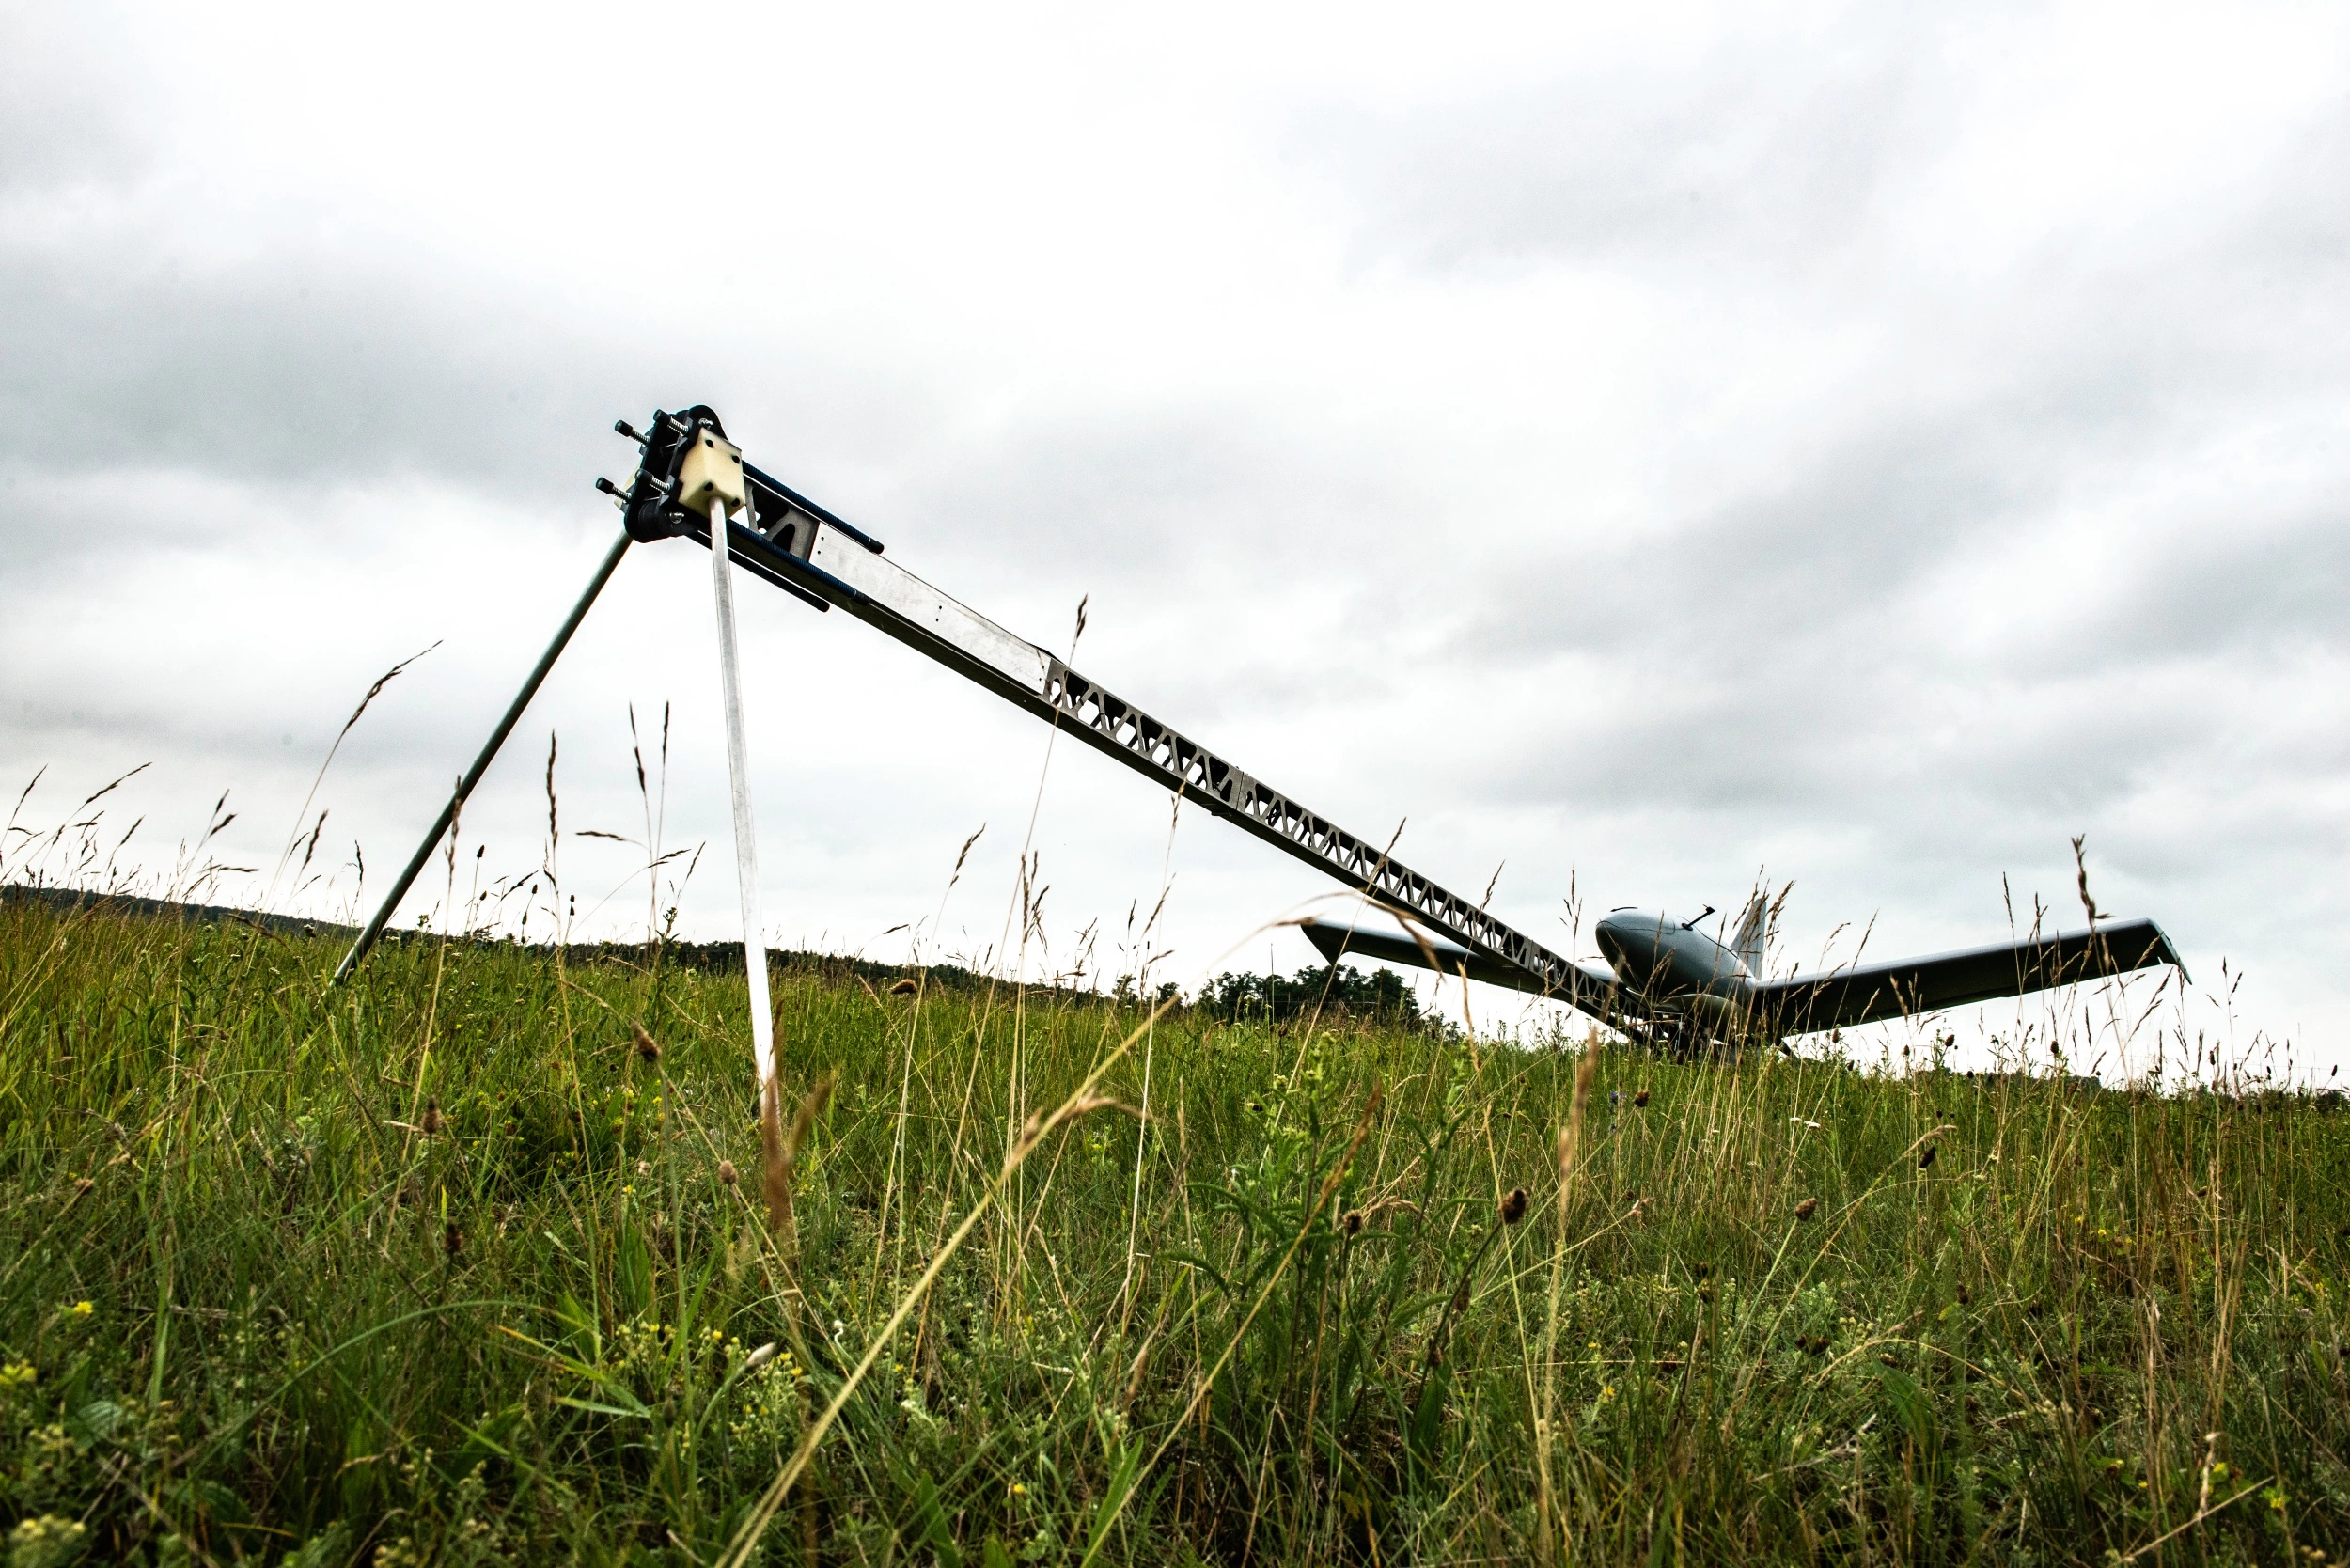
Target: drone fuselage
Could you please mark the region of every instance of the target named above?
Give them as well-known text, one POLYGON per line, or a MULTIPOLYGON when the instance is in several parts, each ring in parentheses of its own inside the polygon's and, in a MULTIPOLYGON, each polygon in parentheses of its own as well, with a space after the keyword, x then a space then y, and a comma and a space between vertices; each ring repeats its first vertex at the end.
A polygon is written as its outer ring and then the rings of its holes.
POLYGON ((1622 986, 1660 1011, 1724 1016, 1751 1000, 1754 978, 1735 951, 1716 939, 1662 912, 1626 909, 1612 912, 1598 922, 1594 933, 1602 952, 1622 986))

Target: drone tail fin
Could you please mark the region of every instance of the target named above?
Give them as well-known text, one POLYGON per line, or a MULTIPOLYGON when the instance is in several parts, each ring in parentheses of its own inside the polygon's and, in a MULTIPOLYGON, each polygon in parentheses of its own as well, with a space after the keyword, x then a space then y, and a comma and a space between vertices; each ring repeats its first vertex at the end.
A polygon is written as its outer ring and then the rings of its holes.
POLYGON ((1758 889, 1749 899, 1731 944, 1732 951, 1750 975, 1760 976, 1762 970, 1771 913, 1770 902, 1765 891, 1758 889))

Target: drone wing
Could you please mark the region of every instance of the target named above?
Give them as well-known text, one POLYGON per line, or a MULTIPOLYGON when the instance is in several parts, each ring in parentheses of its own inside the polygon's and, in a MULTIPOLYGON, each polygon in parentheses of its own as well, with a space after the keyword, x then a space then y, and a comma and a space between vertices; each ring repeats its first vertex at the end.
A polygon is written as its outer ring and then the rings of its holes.
POLYGON ((2154 920, 2101 922, 2093 929, 1918 958, 1842 967, 1820 974, 1762 982, 1755 987, 1756 1011, 1784 1035, 1814 1032, 1902 1016, 1912 1016, 2168 964, 2186 970, 2174 946, 2154 920))
POLYGON ((1347 955, 1425 968, 1456 978, 1465 972, 1470 979, 1503 987, 1552 996, 1608 1022, 1647 1016, 1648 1009, 1620 988, 1612 972, 1579 964, 1565 994, 1525 970, 1451 943, 1432 940, 1426 948, 1402 933, 1371 930, 1329 920, 1313 920, 1301 929, 1327 963, 1335 964, 1347 955))

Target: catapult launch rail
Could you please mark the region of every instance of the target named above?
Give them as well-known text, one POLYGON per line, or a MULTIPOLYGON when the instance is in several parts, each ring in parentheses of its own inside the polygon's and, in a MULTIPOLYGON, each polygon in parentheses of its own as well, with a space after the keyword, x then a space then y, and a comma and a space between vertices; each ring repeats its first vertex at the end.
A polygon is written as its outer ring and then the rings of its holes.
MULTIPOLYGON (((1557 954, 1272 787, 887 559, 882 543, 746 462, 747 521, 727 524, 730 557, 747 571, 821 609, 839 608, 1306 863, 1410 915, 1476 956, 1475 975, 1557 998, 1613 1023, 1644 1016, 1648 1011, 1620 990, 1614 979, 1557 954)), ((709 522, 680 503, 680 471, 695 443, 727 441, 714 413, 697 406, 677 414, 659 414, 644 435, 640 468, 629 487, 610 487, 622 503, 630 536, 642 542, 681 535, 710 545, 709 522)))

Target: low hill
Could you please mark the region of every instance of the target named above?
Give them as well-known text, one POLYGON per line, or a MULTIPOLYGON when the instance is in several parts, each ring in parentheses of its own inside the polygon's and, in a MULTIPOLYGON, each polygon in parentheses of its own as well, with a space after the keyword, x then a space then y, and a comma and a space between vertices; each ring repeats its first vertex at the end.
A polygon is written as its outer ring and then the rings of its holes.
POLYGON ((2350 1550, 2350 1406, 2341 1300, 2350 1228, 2350 1121, 2311 1096, 2152 1095, 2022 1077, 1875 1076, 1833 1060, 1693 1066, 1604 1051, 1496 1049, 1369 1005, 1144 1011, 1135 1001, 800 959, 778 967, 775 1005, 785 1076, 788 1219, 765 1205, 739 966, 413 938, 381 950, 348 990, 328 991, 337 933, 11 897, 0 924, 0 1511, 15 1562, 1100 1562, 2311 1560, 2350 1550))

